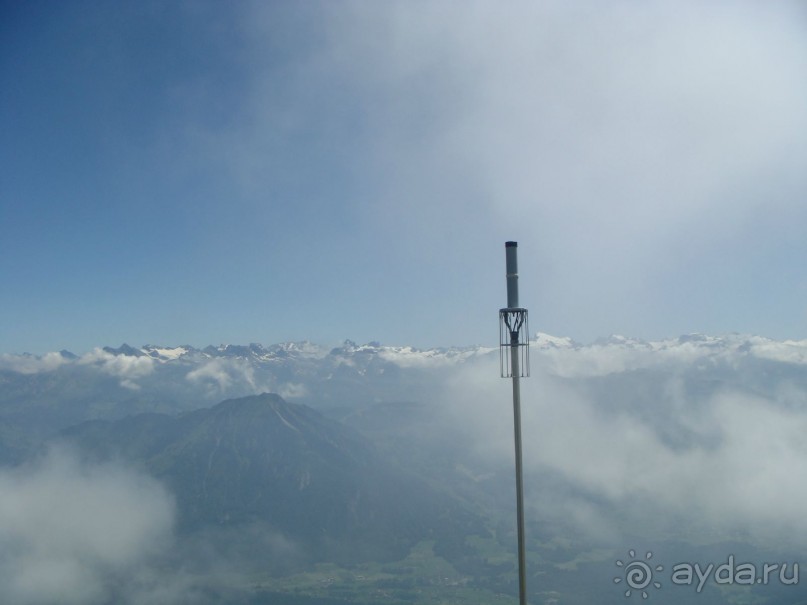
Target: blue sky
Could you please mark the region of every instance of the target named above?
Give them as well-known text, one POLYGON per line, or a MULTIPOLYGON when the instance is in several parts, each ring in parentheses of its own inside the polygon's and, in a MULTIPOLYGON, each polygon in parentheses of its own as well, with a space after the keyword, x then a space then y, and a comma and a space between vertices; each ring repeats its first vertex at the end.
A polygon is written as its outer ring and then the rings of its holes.
POLYGON ((807 338, 807 12, 799 2, 513 2, 505 10, 495 2, 32 2, 0 4, 0 162, 0 349, 5 352, 84 351, 98 345, 247 343, 307 339, 326 344, 348 339, 420 346, 496 344, 498 307, 505 305, 504 241, 519 240, 522 302, 531 311, 531 329, 588 341, 611 332, 652 339, 690 332, 748 332, 779 338, 807 338))

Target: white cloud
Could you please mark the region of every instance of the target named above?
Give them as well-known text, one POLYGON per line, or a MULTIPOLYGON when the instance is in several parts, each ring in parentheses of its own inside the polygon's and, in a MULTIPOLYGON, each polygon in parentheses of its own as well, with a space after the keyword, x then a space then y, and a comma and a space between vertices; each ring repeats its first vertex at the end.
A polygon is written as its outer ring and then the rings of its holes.
POLYGON ((186 376, 187 381, 198 382, 211 381, 217 385, 220 391, 224 391, 230 386, 231 382, 230 374, 227 370, 228 363, 222 360, 215 359, 189 372, 186 376))
POLYGON ((42 356, 22 355, 16 355, 4 353, 0 355, 0 369, 4 369, 24 374, 34 374, 52 371, 70 361, 59 353, 55 352, 49 352, 42 356))
POLYGON ((186 374, 186 380, 192 383, 207 385, 210 396, 255 394, 273 390, 273 379, 266 382, 259 380, 256 376, 256 368, 249 360, 239 359, 218 358, 206 362, 186 374))
POLYGON ((121 379, 120 384, 125 388, 136 390, 140 388, 136 380, 147 376, 154 371, 155 360, 147 356, 121 355, 115 355, 100 348, 96 348, 80 357, 78 364, 98 366, 103 372, 121 379))
POLYGON ((170 547, 175 507, 171 496, 154 480, 123 468, 107 465, 83 465, 69 450, 53 449, 38 463, 18 469, 0 470, 0 583, 3 587, 3 602, 12 605, 31 604, 92 604, 109 602, 110 593, 116 582, 126 584, 126 578, 141 572, 150 559, 170 547))

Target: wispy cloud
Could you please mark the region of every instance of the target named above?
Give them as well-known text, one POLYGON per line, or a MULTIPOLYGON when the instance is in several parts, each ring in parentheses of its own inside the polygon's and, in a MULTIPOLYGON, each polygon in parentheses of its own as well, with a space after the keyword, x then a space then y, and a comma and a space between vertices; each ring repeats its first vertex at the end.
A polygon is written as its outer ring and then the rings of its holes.
POLYGON ((288 382, 281 384, 277 392, 279 395, 285 399, 296 399, 308 396, 309 392, 307 387, 301 383, 288 382))

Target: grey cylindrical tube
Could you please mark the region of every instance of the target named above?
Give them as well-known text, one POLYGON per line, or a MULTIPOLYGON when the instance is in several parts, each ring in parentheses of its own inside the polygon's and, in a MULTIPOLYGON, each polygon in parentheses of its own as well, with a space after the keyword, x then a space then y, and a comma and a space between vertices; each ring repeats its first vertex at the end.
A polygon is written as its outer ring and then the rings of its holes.
POLYGON ((519 596, 519 605, 527 605, 526 570, 526 550, 524 510, 522 455, 521 417, 520 404, 520 377, 518 336, 512 338, 512 362, 513 374, 512 378, 513 394, 514 428, 516 479, 517 524, 518 568, 519 596))
POLYGON ((507 308, 519 308, 518 285, 517 243, 513 241, 509 241, 505 243, 506 251, 507 296, 507 308))

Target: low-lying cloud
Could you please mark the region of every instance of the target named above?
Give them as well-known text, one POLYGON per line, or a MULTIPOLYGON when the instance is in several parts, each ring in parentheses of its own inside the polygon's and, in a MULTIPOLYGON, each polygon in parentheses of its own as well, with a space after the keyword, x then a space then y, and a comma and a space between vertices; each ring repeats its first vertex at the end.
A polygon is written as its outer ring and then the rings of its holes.
POLYGON ((304 384, 297 382, 285 382, 272 375, 267 369, 258 367, 249 360, 234 358, 218 358, 203 362, 185 375, 186 381, 191 384, 200 386, 204 388, 208 397, 231 397, 258 394, 264 392, 275 392, 287 399, 303 398, 309 394, 308 388, 304 384))
POLYGON ((20 468, 0 470, 0 583, 3 587, 3 602, 9 605, 38 604, 90 605, 110 602, 114 597, 118 602, 133 603, 142 602, 141 595, 175 589, 150 564, 151 560, 164 554, 171 545, 174 520, 174 503, 170 494, 152 478, 118 466, 82 464, 72 451, 54 447, 40 460, 20 468))
MULTIPOLYGON (((670 529, 683 527, 714 530, 724 536, 738 532, 764 543, 779 539, 798 540, 807 538, 807 487, 801 478, 807 475, 807 453, 803 436, 807 430, 807 393, 799 384, 773 385, 767 393, 744 387, 738 373, 756 371, 747 367, 732 375, 729 363, 704 382, 711 387, 704 390, 688 372, 698 360, 664 358, 664 370, 649 375, 643 370, 614 372, 605 383, 599 375, 602 364, 592 364, 593 351, 577 351, 579 366, 573 367, 575 351, 566 351, 563 369, 576 377, 571 379, 552 373, 550 359, 538 352, 533 356, 533 377, 522 381, 522 414, 528 499, 541 504, 531 509, 535 519, 565 518, 592 535, 614 533, 618 514, 623 527, 670 529), (546 494, 548 481, 560 481, 568 488, 564 493, 546 494), (652 385, 652 391, 639 394, 632 391, 652 385), (586 382, 586 369, 591 370, 594 382, 586 382)), ((482 459, 512 466, 513 450, 511 393, 509 382, 499 379, 495 359, 489 358, 461 368, 451 381, 447 399, 453 415, 474 443, 474 453, 482 459)), ((659 363, 658 352, 646 350, 641 368, 659 363)))
POLYGON ((26 355, 0 354, 0 369, 7 370, 23 374, 35 374, 52 371, 70 361, 58 352, 49 352, 41 356, 26 355))
POLYGON ((248 360, 240 359, 225 359, 215 359, 205 362, 186 374, 186 380, 192 383, 205 385, 211 395, 219 395, 228 394, 232 391, 244 394, 253 394, 270 390, 256 378, 255 368, 248 360))
POLYGON ((125 355, 121 354, 116 355, 95 347, 94 350, 80 357, 79 364, 96 365, 105 373, 120 378, 121 386, 133 390, 140 390, 140 385, 135 381, 149 375, 154 371, 155 363, 154 359, 146 356, 125 355))

